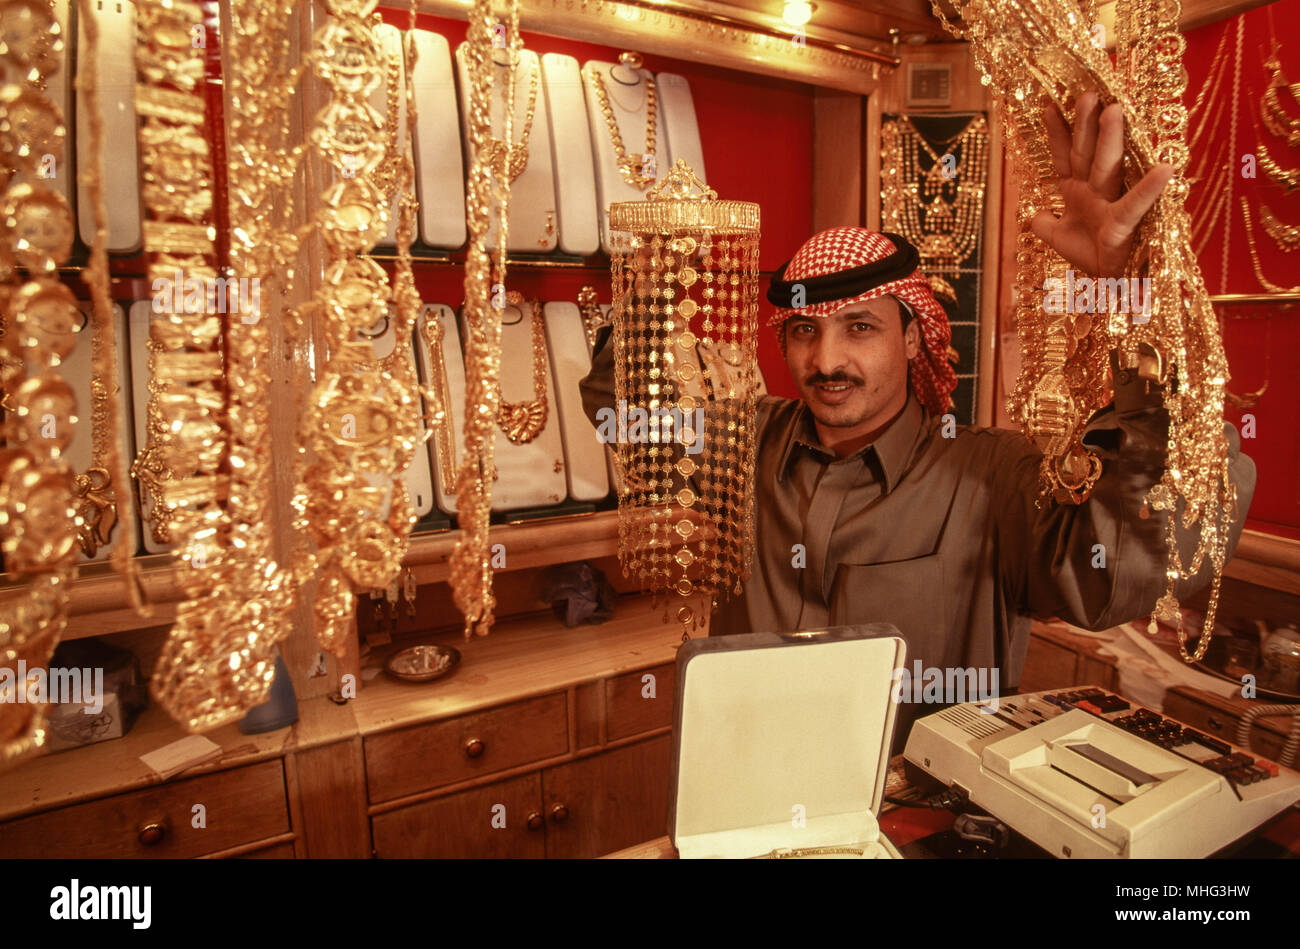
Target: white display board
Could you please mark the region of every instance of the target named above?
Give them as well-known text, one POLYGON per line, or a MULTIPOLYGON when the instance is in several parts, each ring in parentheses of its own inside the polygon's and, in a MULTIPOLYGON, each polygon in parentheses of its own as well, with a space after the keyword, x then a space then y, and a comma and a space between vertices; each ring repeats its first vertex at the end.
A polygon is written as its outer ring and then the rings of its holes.
POLYGON ((467 240, 465 204, 465 174, 461 148, 456 146, 460 136, 458 101, 449 44, 441 34, 417 29, 415 37, 417 59, 413 75, 416 121, 413 137, 421 242, 430 247, 451 250, 461 247, 467 240))
MULTIPOLYGON (((105 148, 103 159, 103 188, 108 220, 108 252, 122 254, 134 253, 142 249, 142 213, 140 187, 141 172, 137 138, 137 115, 133 101, 136 76, 133 52, 135 48, 135 4, 118 0, 95 4, 91 12, 98 25, 100 54, 97 58, 97 87, 100 100, 105 148)), ((95 233, 92 208, 81 175, 94 158, 90 148, 89 114, 80 95, 76 97, 76 146, 78 181, 77 211, 81 240, 87 246, 93 245, 95 233)), ((78 22, 78 47, 84 43, 82 24, 78 22)))
POLYGON ((549 117, 553 132, 553 156, 556 178, 559 248, 563 253, 583 257, 595 254, 600 246, 597 212, 597 193, 589 121, 579 64, 574 57, 553 53, 542 55, 543 80, 549 117))
MULTIPOLYGON (((552 157, 552 134, 542 82, 541 62, 535 51, 523 50, 515 72, 514 111, 512 138, 516 144, 522 141, 532 84, 535 76, 537 89, 527 147, 527 162, 523 170, 511 183, 507 250, 513 254, 543 254, 554 250, 558 243, 558 206, 552 157)), ((504 139, 507 66, 505 60, 506 50, 494 50, 494 76, 491 115, 491 127, 496 138, 504 139)), ((469 86, 465 43, 456 52, 461 98, 462 138, 467 165, 472 163, 468 125, 468 100, 469 86)), ((495 213, 487 237, 488 246, 495 246, 497 221, 495 213)))
POLYGON ((591 369, 591 355, 579 309, 576 303, 553 302, 545 304, 547 340, 553 376, 556 381, 554 407, 563 440, 565 467, 569 496, 576 501, 599 501, 608 495, 610 483, 606 467, 606 451, 583 408, 580 381, 591 369))

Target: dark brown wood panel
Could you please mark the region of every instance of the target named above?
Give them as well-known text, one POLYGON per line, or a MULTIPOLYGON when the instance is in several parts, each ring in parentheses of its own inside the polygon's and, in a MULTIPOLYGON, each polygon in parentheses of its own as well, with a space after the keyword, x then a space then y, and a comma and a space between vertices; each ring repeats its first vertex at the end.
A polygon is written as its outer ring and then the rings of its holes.
POLYGON ((0 857, 91 858, 162 857, 182 858, 214 853, 290 831, 282 760, 278 759, 104 798, 21 819, 0 825, 0 857), (147 845, 142 839, 142 827, 157 825, 156 842, 147 845), (203 805, 204 827, 194 827, 195 805, 203 805))
POLYGON ((1077 654, 1071 650, 1051 642, 1037 635, 1031 635, 1025 662, 1018 687, 1021 693, 1050 689, 1072 687, 1076 685, 1077 654))
POLYGON ((371 854, 365 798, 365 771, 360 737, 347 741, 295 753, 303 825, 300 829, 306 858, 365 858, 371 854))
POLYGON ((534 823, 540 822, 540 774, 532 773, 523 776, 402 808, 373 817, 372 822, 375 855, 384 858, 542 858, 545 854, 545 831, 543 826, 529 830, 529 817, 534 815, 534 823), (504 827, 494 826, 494 816, 498 825, 504 818, 504 827))
POLYGON ((365 760, 370 802, 378 803, 566 753, 568 749, 566 694, 556 693, 436 722, 370 736, 365 739, 365 760), (480 741, 482 750, 478 756, 470 756, 469 745, 480 741))
POLYGON ((613 741, 657 728, 671 726, 672 722, 675 687, 675 665, 670 663, 614 677, 606 681, 606 741, 613 741), (654 675, 654 697, 648 697, 646 675, 654 675))
POLYGON ((662 736, 542 771, 544 813, 547 819, 546 850, 548 858, 592 858, 661 836, 666 832, 670 777, 671 735, 662 736), (568 810, 562 822, 555 812, 557 805, 568 810))

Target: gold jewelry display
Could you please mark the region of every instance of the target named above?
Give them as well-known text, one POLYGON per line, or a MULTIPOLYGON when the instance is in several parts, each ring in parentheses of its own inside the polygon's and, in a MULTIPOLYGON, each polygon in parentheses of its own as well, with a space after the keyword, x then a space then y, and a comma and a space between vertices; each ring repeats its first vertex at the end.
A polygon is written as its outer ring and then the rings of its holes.
MULTIPOLYGON (((535 299, 531 302, 531 327, 534 398, 514 403, 501 400, 497 418, 498 425, 512 443, 519 445, 531 442, 544 430, 548 415, 547 386, 547 353, 543 313, 540 301, 535 299)), ((523 304, 523 295, 511 290, 507 295, 507 304, 519 307, 523 304)))
MULTIPOLYGON (((224 77, 231 100, 226 176, 230 213, 230 276, 258 288, 250 312, 223 317, 207 311, 152 320, 149 332, 167 358, 156 360, 155 375, 161 386, 176 386, 178 398, 159 407, 181 421, 183 436, 164 443, 166 468, 173 474, 159 486, 179 564, 176 580, 186 594, 152 675, 152 695, 191 733, 230 723, 264 701, 274 678, 276 644, 289 634, 296 587, 274 557, 268 529, 273 494, 269 419, 270 287, 292 279, 299 237, 286 226, 295 207, 290 187, 304 148, 289 146, 289 112, 302 69, 288 66, 291 0, 232 0, 224 77), (220 394, 214 387, 224 373, 226 386, 220 394)), ((153 50, 137 58, 136 110, 153 118, 140 132, 150 216, 145 225, 151 275, 173 278, 176 271, 211 280, 214 232, 205 210, 211 206, 211 159, 203 141, 203 95, 194 89, 203 74, 203 49, 191 49, 191 32, 205 21, 197 3, 139 3, 139 44, 153 50), (162 74, 139 64, 169 64, 162 74)))
MULTIPOLYGON (((620 437, 616 453, 625 476, 619 498, 620 561, 625 577, 634 575, 654 594, 676 593, 682 601, 700 592, 713 597, 739 595, 752 565, 754 502, 752 487, 756 448, 754 418, 757 401, 757 317, 759 250, 759 205, 718 199, 680 158, 666 177, 647 193, 646 201, 611 204, 610 227, 616 238, 612 267, 615 385, 617 404, 649 414, 647 438, 620 437), (699 341, 742 354, 732 378, 736 397, 708 403, 709 418, 696 430, 702 402, 686 392, 686 385, 698 374, 693 357, 699 341)), ((685 640, 708 619, 683 603, 675 612, 685 640)))
POLYGON ((584 71, 595 93, 609 133, 621 175, 629 185, 644 190, 655 183, 657 108, 655 77, 648 74, 644 76, 646 84, 646 120, 643 151, 639 154, 628 154, 617 121, 610 104, 610 96, 600 71, 593 66, 584 71))
POLYGON ((1284 88, 1289 91, 1293 100, 1300 103, 1300 96, 1296 95, 1300 84, 1289 84, 1283 75, 1279 57, 1280 46, 1275 39, 1270 54, 1263 65, 1270 73, 1269 81, 1260 100, 1260 117, 1266 129, 1274 136, 1285 139, 1290 147, 1294 148, 1300 145, 1300 118, 1292 118, 1280 104, 1279 90, 1284 88))
POLYGON ((401 197, 398 272, 393 299, 394 354, 402 354, 418 304, 408 262, 412 220, 409 164, 385 133, 385 121, 369 106, 368 96, 379 80, 384 59, 376 21, 368 20, 376 3, 332 0, 325 5, 330 19, 316 32, 313 69, 329 86, 329 101, 318 113, 309 139, 336 176, 323 193, 315 218, 328 252, 323 281, 309 307, 322 321, 326 355, 299 426, 300 454, 315 458, 301 474, 294 493, 299 529, 307 531, 316 548, 315 556, 300 563, 299 582, 319 570, 319 590, 314 608, 317 636, 323 648, 342 658, 355 612, 355 587, 387 588, 399 572, 414 518, 406 483, 399 475, 409 464, 418 440, 415 373, 409 359, 397 357, 385 371, 366 371, 374 350, 363 334, 385 313, 390 295, 387 275, 366 254, 385 233, 390 204, 375 173, 397 153, 401 197))
MULTIPOLYGON (((520 176, 527 167, 529 140, 534 119, 540 81, 540 62, 535 60, 530 74, 529 87, 525 115, 519 140, 515 142, 502 138, 493 137, 488 140, 486 159, 496 175, 507 174, 512 182, 520 176)), ((513 60, 510 69, 512 76, 515 66, 513 60)))
POLYGON ((1263 169, 1270 180, 1288 194, 1300 186, 1300 168, 1283 168, 1274 160, 1263 142, 1257 144, 1255 152, 1259 166, 1263 169))
MULTIPOLYGON (((505 285, 511 178, 501 162, 493 162, 487 146, 492 137, 491 106, 494 81, 492 55, 495 22, 489 0, 473 0, 466 39, 468 87, 468 129, 473 159, 469 172, 466 199, 469 240, 465 272, 465 339, 466 387, 462 460, 456 479, 458 522, 462 534, 449 559, 453 598, 465 617, 465 637, 488 634, 494 621, 495 598, 493 594, 489 534, 492 481, 496 479, 494 430, 500 409, 501 310, 493 304, 505 285), (495 266, 489 255, 486 239, 494 209, 498 220, 495 266)), ((509 66, 507 70, 504 141, 513 142, 515 71, 523 44, 519 32, 518 0, 508 3, 509 66)))
POLYGON ((589 285, 581 287, 577 296, 577 302, 582 318, 587 339, 590 346, 594 347, 596 338, 600 328, 609 322, 600 308, 596 289, 589 285))
POLYGON ((3 313, 0 360, 5 411, 0 459, 0 543, 7 571, 28 581, 28 588, 9 592, 0 602, 0 666, 12 677, 14 691, 0 696, 0 768, 45 746, 45 705, 20 701, 15 690, 26 690, 29 682, 17 675, 19 661, 31 668, 45 668, 68 623, 69 585, 75 576, 79 520, 75 507, 74 475, 62 455, 77 421, 75 399, 57 368, 73 347, 76 305, 70 291, 57 280, 57 267, 68 258, 74 221, 63 196, 42 182, 31 161, 58 148, 67 135, 61 109, 43 94, 46 80, 59 66, 65 43, 52 9, 34 2, 9 13, 14 17, 0 44, 0 59, 8 70, 23 75, 23 84, 5 86, 0 94, 0 127, 11 128, 24 112, 41 114, 43 121, 25 123, 26 130, 41 137, 23 143, 7 133, 0 145, 6 150, 0 221, 0 309, 3 313), (29 268, 29 280, 19 281, 12 262, 29 268))
POLYGON ((976 251, 983 228, 983 211, 987 177, 988 126, 984 115, 975 116, 964 129, 941 145, 947 150, 940 156, 906 114, 881 123, 881 165, 885 175, 882 187, 882 228, 906 237, 920 251, 920 268, 939 292, 955 301, 956 294, 946 278, 954 280, 976 251), (928 168, 921 163, 922 152, 930 158, 928 168))
POLYGON ((1263 229, 1282 251, 1289 253, 1295 251, 1300 245, 1300 226, 1282 224, 1267 205, 1260 205, 1260 219, 1263 229))
POLYGON ((1254 273, 1256 278, 1264 289, 1272 293, 1300 293, 1300 285, 1288 287, 1275 284, 1264 275, 1257 248, 1253 222, 1247 197, 1242 196, 1240 205, 1245 225, 1248 249, 1254 273))
POLYGON ((1022 178, 1017 259, 1018 327, 1025 364, 1007 408, 1044 452, 1043 490, 1066 502, 1087 496, 1089 475, 1100 463, 1079 441, 1090 413, 1111 399, 1107 352, 1118 347, 1120 366, 1162 386, 1169 423, 1165 471, 1145 499, 1144 511, 1166 511, 1167 584, 1148 629, 1160 619, 1178 628, 1182 658, 1192 662, 1204 656, 1213 629, 1231 524, 1237 514, 1236 491, 1229 477, 1223 414, 1228 370, 1218 326, 1190 241, 1190 223, 1186 210, 1187 110, 1180 104, 1186 81, 1181 59, 1186 44, 1178 30, 1179 4, 1168 0, 1133 0, 1116 8, 1116 64, 1091 42, 1090 24, 1071 0, 973 0, 963 8, 963 29, 954 28, 936 3, 933 11, 949 31, 968 41, 985 83, 995 90, 1008 121, 1022 178), (1045 278, 1064 275, 1064 262, 1031 233, 1030 221, 1042 209, 1063 210, 1043 123, 1044 96, 1068 115, 1078 94, 1095 88, 1103 103, 1120 102, 1126 123, 1124 173, 1130 186, 1158 161, 1172 164, 1176 173, 1140 226, 1135 254, 1148 253, 1145 275, 1133 261, 1127 273, 1150 278, 1151 309, 1145 322, 1135 321, 1109 298, 1099 314, 1047 313, 1044 307, 1045 278), (1194 653, 1188 652, 1174 585, 1197 570, 1208 557, 1214 576, 1202 632, 1194 653), (1178 525, 1200 528, 1191 563, 1183 564, 1175 535, 1178 525))
POLYGON ((431 378, 422 393, 427 405, 426 419, 429 423, 437 455, 439 476, 452 483, 444 486, 455 490, 454 482, 457 475, 454 422, 451 412, 451 398, 446 375, 443 346, 443 330, 437 312, 430 311, 425 314, 422 330, 425 343, 429 353, 429 367, 431 378))
POLYGON ((1226 290, 1229 276, 1229 249, 1232 243, 1233 197, 1237 177, 1238 157, 1236 129, 1241 82, 1244 19, 1236 18, 1234 50, 1231 63, 1231 82, 1228 81, 1228 46, 1229 30, 1224 30, 1209 71, 1186 120, 1190 131, 1187 145, 1192 160, 1186 175, 1187 183, 1199 185, 1189 196, 1188 202, 1193 250, 1199 257, 1213 232, 1222 226, 1220 258, 1219 287, 1226 290))

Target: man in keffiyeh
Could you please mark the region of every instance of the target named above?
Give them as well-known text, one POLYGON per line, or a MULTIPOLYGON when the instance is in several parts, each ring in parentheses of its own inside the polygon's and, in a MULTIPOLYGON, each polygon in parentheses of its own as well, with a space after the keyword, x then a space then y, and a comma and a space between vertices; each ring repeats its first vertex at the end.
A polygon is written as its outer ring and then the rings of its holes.
MULTIPOLYGON (((1159 390, 1114 363, 1115 402, 1093 415, 1083 440, 1102 459, 1102 472, 1083 504, 1039 503, 1040 452, 1018 431, 960 426, 948 414, 956 377, 951 363, 949 322, 917 265, 917 252, 901 236, 841 226, 816 234, 772 277, 767 296, 776 309, 770 318, 801 399, 762 397, 757 410, 756 545, 752 572, 741 596, 720 602, 710 621, 710 635, 786 631, 875 622, 893 624, 907 641, 907 670, 938 670, 941 682, 985 683, 1004 693, 1019 684, 1029 641, 1031 615, 1054 616, 1088 629, 1102 629, 1147 616, 1165 588, 1164 515, 1141 513, 1144 497, 1162 475, 1168 419, 1159 390)), ((1169 166, 1157 166, 1127 193, 1121 193, 1122 115, 1090 94, 1080 99, 1074 135, 1051 109, 1047 120, 1066 213, 1059 219, 1043 211, 1033 229, 1082 274, 1117 275, 1127 261, 1141 219, 1170 178, 1169 166)), ((1239 495, 1230 553, 1235 547, 1254 491, 1255 469, 1229 424, 1230 474, 1239 495)), ((599 340, 592 371, 582 382, 588 416, 613 402, 612 347, 599 340)), ((893 751, 900 752, 914 719, 936 710, 932 691, 907 687, 902 693, 893 751)), ((1208 560, 1198 575, 1179 582, 1180 600, 1209 581, 1208 560)), ((987 697, 943 694, 943 704, 987 697)))

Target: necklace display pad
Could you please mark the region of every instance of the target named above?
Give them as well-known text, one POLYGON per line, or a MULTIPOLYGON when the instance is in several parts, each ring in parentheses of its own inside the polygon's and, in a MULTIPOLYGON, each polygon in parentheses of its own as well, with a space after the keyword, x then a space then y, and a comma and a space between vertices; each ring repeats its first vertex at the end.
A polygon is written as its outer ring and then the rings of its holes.
MULTIPOLYGON (((422 442, 415 447, 411 462, 403 474, 414 513, 419 519, 431 512, 434 505, 432 475, 427 444, 422 442)), ((392 353, 395 342, 395 333, 390 321, 381 335, 371 341, 375 360, 384 359, 392 353)), ((417 366, 413 342, 407 346, 407 356, 413 368, 417 366)), ((423 403, 417 397, 418 411, 423 414, 423 403)), ((421 434, 426 430, 422 421, 418 427, 421 434)))
MULTIPOLYGON (((136 76, 133 52, 136 44, 134 3, 99 4, 90 14, 96 18, 99 32, 99 54, 97 58, 97 79, 103 122, 103 140, 110 153, 104 156, 104 197, 107 209, 108 251, 112 253, 134 253, 142 248, 141 171, 139 161, 134 94, 136 76)), ((75 113, 77 170, 88 168, 94 157, 90 150, 89 114, 78 95, 75 113)), ((94 242, 95 230, 92 209, 85 186, 79 182, 77 203, 79 231, 83 244, 90 247, 94 242)), ((84 32, 78 23, 78 48, 85 44, 84 32)))
MULTIPOLYGON (((524 171, 511 183, 507 248, 510 253, 537 254, 552 252, 557 245, 556 213, 557 203, 554 170, 552 163, 552 137, 542 85, 539 57, 534 51, 523 50, 515 76, 515 117, 512 138, 517 144, 522 135, 532 77, 536 71, 539 86, 528 146, 528 159, 524 171)), ((461 94, 462 138, 467 166, 472 164, 468 127, 468 98, 469 84, 466 63, 466 43, 457 48, 456 55, 461 94)), ((503 66, 495 64, 491 127, 496 137, 503 138, 505 125, 505 90, 501 87, 508 70, 503 66)), ((486 239, 488 248, 496 245, 497 216, 494 212, 486 239)))
MULTIPOLYGON (((532 441, 517 445, 509 440, 498 424, 495 428, 495 460, 498 477, 492 488, 492 510, 500 512, 559 504, 565 500, 567 484, 564 468, 564 447, 555 405, 556 386, 548 355, 545 361, 548 413, 544 428, 532 441)), ((534 397, 533 375, 532 308, 530 300, 517 307, 507 306, 503 318, 501 345, 501 401, 516 402, 534 397)))
MULTIPOLYGON (((397 135, 398 148, 406 139, 406 110, 405 95, 406 67, 402 36, 397 28, 389 24, 382 24, 377 29, 385 64, 384 73, 385 81, 379 84, 369 97, 369 104, 382 116, 387 116, 388 98, 388 76, 387 63, 395 56, 398 62, 397 135)), ((383 247, 395 247, 400 195, 395 192, 389 211, 389 218, 385 235, 376 245, 383 247)))
MULTIPOLYGON (((92 466, 94 457, 92 383, 93 328, 91 322, 93 307, 89 301, 79 301, 78 305, 86 319, 72 350, 59 367, 60 376, 75 394, 77 423, 63 456, 74 474, 83 474, 92 466)), ((119 434, 118 449, 126 459, 133 459, 133 441, 125 410, 126 394, 131 391, 126 358, 118 358, 118 393, 108 396, 107 410, 119 412, 119 434)), ((133 511, 124 511, 119 506, 119 521, 114 528, 109 543, 99 548, 92 558, 79 549, 78 561, 83 563, 106 560, 119 543, 127 543, 133 554, 137 550, 138 528, 133 511)), ((114 303, 112 313, 117 339, 125 339, 127 316, 121 306, 114 303)), ((67 424, 63 419, 57 424, 67 424)))
POLYGON ((441 425, 451 425, 452 464, 444 464, 437 452, 437 432, 427 443, 433 477, 435 504, 445 513, 454 515, 457 511, 457 500, 455 490, 456 469, 462 453, 461 434, 463 430, 466 383, 458 322, 455 313, 450 307, 440 304, 425 304, 417 322, 416 347, 420 374, 423 384, 430 385, 440 371, 445 379, 448 405, 444 407, 447 414, 441 425), (424 337, 424 322, 430 319, 438 320, 442 333, 441 345, 443 361, 441 367, 435 367, 424 337))
MULTIPOLYGON (((601 246, 606 254, 613 254, 608 225, 608 208, 613 202, 644 201, 646 192, 627 183, 620 171, 613 141, 594 84, 585 74, 593 69, 601 74, 610 102, 610 109, 618 126, 625 150, 630 155, 644 148, 647 117, 647 85, 645 79, 655 75, 646 69, 635 70, 641 77, 634 89, 610 77, 615 64, 601 61, 590 61, 583 65, 583 85, 585 92, 597 186, 597 217, 601 246), (624 109, 626 102, 633 94, 640 98, 635 110, 624 109)), ((655 162, 656 179, 664 177, 672 166, 673 159, 665 129, 664 104, 658 90, 656 79, 657 116, 655 162)))
POLYGON ((879 623, 784 633, 765 632, 690 640, 677 651, 674 705, 674 747, 669 824, 671 837, 682 858, 739 858, 764 856, 779 848, 861 848, 861 857, 900 857, 878 826, 897 707, 892 698, 894 676, 905 660, 906 645, 894 626, 879 623))
POLYGON ((449 250, 461 247, 467 239, 464 193, 465 172, 461 150, 452 144, 460 139, 459 111, 449 43, 442 35, 417 29, 415 39, 418 57, 413 77, 417 119, 413 135, 417 195, 419 202, 419 231, 421 240, 426 246, 449 250))
POLYGON ((591 356, 578 305, 567 302, 552 302, 544 305, 545 320, 552 375, 556 382, 552 404, 555 410, 547 425, 557 421, 562 435, 569 498, 579 501, 598 501, 608 496, 610 483, 607 473, 606 446, 598 439, 596 431, 583 410, 580 381, 591 369, 591 356))
MULTIPOLYGON (((138 452, 143 452, 148 443, 148 425, 149 377, 147 341, 153 312, 151 300, 132 302, 128 314, 128 333, 132 402, 132 428, 137 452, 129 456, 133 463, 138 452)), ((151 554, 165 553, 173 550, 174 545, 160 543, 154 538, 148 521, 142 527, 142 541, 144 549, 151 554)), ((150 510, 152 502, 148 489, 141 483, 133 478, 139 498, 141 512, 150 510)))
MULTIPOLYGON (((674 161, 685 160, 701 181, 707 182, 707 178, 698 122, 688 80, 679 74, 661 73, 657 77, 657 93, 662 109, 662 133, 667 139, 667 145, 674 161)), ((667 172, 663 169, 661 176, 667 172)))
POLYGON ((582 89, 583 83, 578 62, 574 57, 548 52, 541 57, 548 115, 553 133, 553 159, 556 175, 558 246, 563 253, 583 257, 596 253, 600 246, 597 212, 597 194, 588 113, 582 89))

